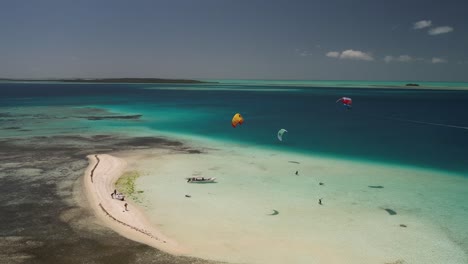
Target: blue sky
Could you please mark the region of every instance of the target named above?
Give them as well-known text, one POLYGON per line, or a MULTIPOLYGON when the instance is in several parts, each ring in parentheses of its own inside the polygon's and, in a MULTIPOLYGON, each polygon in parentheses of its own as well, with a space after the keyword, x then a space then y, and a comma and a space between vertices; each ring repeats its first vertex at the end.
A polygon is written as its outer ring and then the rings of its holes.
POLYGON ((236 1, 210 0, 127 1, 119 0, 84 0, 78 1, 52 0, 4 0, 0 9, 0 77, 27 78, 99 77, 129 77, 261 79, 362 80, 416 80, 439 81, 468 81, 468 1, 449 0, 445 1, 391 0, 327 0, 293 1, 240 0, 236 1))

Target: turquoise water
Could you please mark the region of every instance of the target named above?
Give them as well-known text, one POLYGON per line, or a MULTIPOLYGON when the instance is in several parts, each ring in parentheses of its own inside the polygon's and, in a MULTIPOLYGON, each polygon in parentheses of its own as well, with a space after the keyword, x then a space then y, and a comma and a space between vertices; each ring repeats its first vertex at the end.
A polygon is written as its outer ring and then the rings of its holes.
MULTIPOLYGON (((168 156, 139 159, 145 174, 158 177, 142 177, 139 188, 144 188, 149 210, 158 221, 164 221, 165 231, 185 234, 183 228, 202 233, 186 238, 195 240, 204 237, 206 214, 216 221, 219 232, 212 233, 213 239, 221 238, 227 221, 230 229, 249 235, 256 231, 268 242, 279 233, 269 231, 271 223, 283 236, 301 245, 307 240, 313 248, 316 233, 322 232, 318 239, 330 239, 339 249, 353 240, 358 250, 361 241, 364 249, 386 250, 392 247, 391 257, 402 251, 408 256, 422 257, 420 252, 440 247, 439 242, 448 248, 442 252, 434 251, 424 259, 431 259, 433 255, 443 259, 452 252, 467 252, 468 235, 465 223, 468 211, 464 202, 468 197, 466 189, 468 132, 468 91, 447 89, 401 89, 375 88, 375 82, 328 82, 318 87, 296 85, 292 82, 271 84, 269 80, 258 82, 225 80, 224 83, 188 85, 176 84, 118 84, 0 83, 0 132, 3 137, 23 137, 49 135, 126 134, 172 135, 176 134, 213 139, 218 142, 233 142, 235 147, 218 151, 202 160, 195 154, 182 161, 186 166, 168 156), (219 177, 221 183, 212 186, 209 194, 199 186, 188 185, 178 178, 193 173, 219 177), (342 96, 353 97, 353 108, 349 110, 334 102, 342 96), (238 112, 244 116, 245 124, 231 128, 231 117, 238 112), (199 201, 208 206, 201 208, 188 203, 184 193, 194 193, 192 202, 199 201), (293 181, 283 176, 296 170, 300 165, 301 176, 293 181), (283 142, 277 141, 276 134, 280 128, 288 129, 283 142), (183 225, 189 216, 200 226, 193 229, 183 225), (326 207, 317 207, 316 200, 325 196, 326 207), (382 208, 391 208, 399 213, 395 216, 389 216, 382 208), (266 218, 273 208, 281 213, 275 218, 266 218), (244 229, 256 223, 267 223, 251 230, 244 229), (371 189, 368 185, 384 185, 384 189, 371 189), (326 186, 318 186, 317 181, 326 181, 326 186), (286 151, 302 155, 289 157, 286 151), (301 165, 287 161, 300 159, 301 165), (399 224, 408 224, 408 229, 401 228, 399 224), (232 205, 226 215, 226 204, 232 205), (399 244, 409 246, 398 250, 399 244), (404 243, 398 243, 399 239, 406 239, 404 243), (188 215, 181 217, 181 211, 188 215)), ((393 257, 380 263, 395 262, 393 257)), ((421 263, 421 258, 407 263, 421 263)), ((444 87, 457 85, 444 83, 444 87)))
POLYGON ((468 144, 467 91, 437 90, 346 88, 334 87, 302 88, 280 85, 238 85, 213 84, 207 85, 119 84, 1 83, 2 135, 15 136, 58 133, 86 133, 131 132, 140 129, 180 133, 230 141, 266 148, 273 148, 304 153, 316 153, 347 158, 395 163, 467 173, 468 169, 466 148, 468 144), (116 119, 86 120, 88 115, 124 115, 135 114, 142 115, 141 119, 135 120, 116 119), (348 111, 334 101, 343 96, 353 97, 354 107, 348 111), (233 129, 230 124, 231 117, 238 112, 245 116, 245 125, 233 129), (288 130, 283 143, 276 140, 276 132, 283 127, 288 130))

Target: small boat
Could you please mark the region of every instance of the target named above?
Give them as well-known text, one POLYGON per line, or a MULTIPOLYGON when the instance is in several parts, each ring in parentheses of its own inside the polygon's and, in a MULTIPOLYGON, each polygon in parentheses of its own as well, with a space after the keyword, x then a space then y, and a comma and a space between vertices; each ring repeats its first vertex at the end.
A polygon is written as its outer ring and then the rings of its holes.
POLYGON ((215 177, 206 178, 202 177, 189 177, 191 178, 186 178, 188 183, 211 183, 215 182, 215 177))

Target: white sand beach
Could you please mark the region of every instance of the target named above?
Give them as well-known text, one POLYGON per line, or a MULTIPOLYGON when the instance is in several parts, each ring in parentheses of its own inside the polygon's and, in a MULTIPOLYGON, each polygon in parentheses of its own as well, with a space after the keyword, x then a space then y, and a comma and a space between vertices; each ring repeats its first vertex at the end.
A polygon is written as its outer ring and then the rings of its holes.
POLYGON ((122 159, 109 155, 89 155, 88 158, 90 163, 83 178, 86 195, 95 214, 108 226, 123 236, 128 238, 160 249, 173 254, 182 254, 185 250, 172 240, 166 237, 153 227, 144 214, 137 206, 127 199, 124 202, 117 199, 112 199, 111 194, 115 188, 115 183, 125 170, 126 166, 126 162, 122 159), (124 203, 127 203, 128 210, 125 210, 124 203))
POLYGON ((89 175, 96 161, 94 156, 89 157, 91 163, 85 178, 87 193, 98 216, 110 227, 126 237, 172 253, 236 263, 445 263, 467 263, 468 259, 461 238, 455 234, 467 213, 459 211, 458 205, 466 196, 467 179, 428 170, 302 155, 231 144, 207 144, 198 142, 194 147, 205 150, 202 154, 190 154, 158 149, 130 151, 97 156, 101 159, 94 173, 94 183, 89 175), (130 211, 123 213, 123 202, 111 199, 110 194, 114 189, 114 183, 125 170, 139 171, 141 175, 137 180, 136 188, 141 192, 138 203, 129 202, 130 211), (207 184, 187 184, 185 177, 217 177, 217 183, 207 184), (113 220, 102 211, 100 204, 118 221, 113 220), (152 237, 131 228, 128 225, 147 231, 152 237), (385 209, 393 210, 397 214, 391 215, 385 209), (320 197, 324 205, 317 204, 320 197))

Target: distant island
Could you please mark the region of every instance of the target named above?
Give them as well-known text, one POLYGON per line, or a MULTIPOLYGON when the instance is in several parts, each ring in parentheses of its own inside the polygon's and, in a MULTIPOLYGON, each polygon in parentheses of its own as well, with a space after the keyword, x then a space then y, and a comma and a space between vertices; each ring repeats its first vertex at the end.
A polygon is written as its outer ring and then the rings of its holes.
POLYGON ((186 79, 173 79, 151 78, 92 78, 86 78, 64 79, 16 79, 0 78, 0 81, 5 81, 16 82, 20 81, 22 82, 26 81, 33 82, 58 82, 81 83, 180 83, 196 84, 207 83, 211 83, 213 82, 208 82, 196 80, 186 79))

